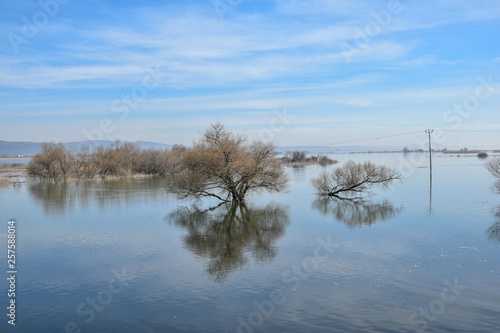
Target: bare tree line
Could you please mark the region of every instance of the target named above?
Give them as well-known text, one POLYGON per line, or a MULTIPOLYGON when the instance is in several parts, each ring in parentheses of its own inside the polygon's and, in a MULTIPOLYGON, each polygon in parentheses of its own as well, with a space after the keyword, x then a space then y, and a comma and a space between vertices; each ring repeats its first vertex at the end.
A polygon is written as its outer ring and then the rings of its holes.
MULTIPOLYGON (((112 177, 127 177, 137 174, 152 175, 179 174, 171 190, 181 198, 193 198, 212 197, 226 203, 243 204, 247 193, 266 191, 271 192, 281 192, 287 188, 288 178, 281 161, 276 158, 276 147, 271 143, 256 141, 248 143, 245 137, 229 131, 220 123, 215 123, 203 132, 198 140, 193 142, 191 150, 181 145, 176 145, 171 149, 141 149, 139 145, 134 143, 116 141, 110 145, 97 147, 94 151, 90 152, 90 146, 82 146, 77 153, 60 143, 43 143, 42 152, 34 157, 27 169, 29 176, 40 180, 65 181, 71 179, 90 179, 112 177)), ((401 177, 396 171, 384 166, 378 166, 370 162, 358 163, 349 161, 329 173, 324 172, 311 182, 319 195, 336 196, 343 192, 354 193, 364 192, 376 185, 384 187, 389 185, 392 181, 401 177)), ((306 158, 305 153, 296 151, 292 156, 292 160, 303 162, 306 158)))
POLYGON ((162 175, 180 172, 182 168, 182 157, 187 149, 181 145, 176 145, 171 149, 141 149, 138 144, 127 142, 116 141, 109 146, 99 146, 91 153, 89 144, 83 145, 77 153, 60 143, 42 143, 42 153, 36 155, 28 166, 27 170, 29 177, 42 180, 63 181, 73 179, 90 179, 110 177, 127 177, 135 174, 156 175, 162 175))

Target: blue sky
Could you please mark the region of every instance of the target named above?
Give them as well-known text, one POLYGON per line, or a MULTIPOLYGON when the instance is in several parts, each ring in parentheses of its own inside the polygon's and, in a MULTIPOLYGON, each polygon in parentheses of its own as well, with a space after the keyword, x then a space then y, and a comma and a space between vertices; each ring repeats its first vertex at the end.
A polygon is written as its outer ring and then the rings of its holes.
POLYGON ((365 145, 411 145, 426 138, 423 129, 477 130, 493 132, 448 132, 443 146, 490 145, 500 138, 500 105, 500 4, 497 0, 457 1, 292 0, 108 1, 43 0, 2 2, 0 8, 0 141, 81 141, 89 138, 188 144, 211 123, 220 121, 252 138, 272 139, 278 145, 322 145, 416 131, 423 133, 354 143, 365 145))

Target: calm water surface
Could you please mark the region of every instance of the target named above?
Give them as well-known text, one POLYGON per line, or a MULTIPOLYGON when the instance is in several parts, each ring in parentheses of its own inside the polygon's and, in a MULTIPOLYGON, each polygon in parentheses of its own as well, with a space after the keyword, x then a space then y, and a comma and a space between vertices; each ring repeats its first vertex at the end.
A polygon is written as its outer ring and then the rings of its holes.
MULTIPOLYGON (((18 187, 0 188, 1 247, 6 251, 7 219, 17 220, 17 326, 7 325, 5 315, 0 326, 3 332, 280 332, 500 332, 500 196, 491 191, 495 180, 484 168, 484 159, 435 155, 431 190, 428 168, 415 168, 402 184, 396 183, 389 190, 377 191, 362 202, 326 200, 314 196, 310 180, 323 169, 319 166, 287 168, 291 181, 288 193, 255 195, 249 198, 247 207, 207 209, 215 202, 205 201, 196 207, 167 193, 168 178, 88 183, 50 184, 24 184, 18 187)), ((406 161, 402 154, 333 155, 338 160, 367 160, 402 168, 406 161)), ((5 281, 2 294, 4 313, 8 302, 5 281)))

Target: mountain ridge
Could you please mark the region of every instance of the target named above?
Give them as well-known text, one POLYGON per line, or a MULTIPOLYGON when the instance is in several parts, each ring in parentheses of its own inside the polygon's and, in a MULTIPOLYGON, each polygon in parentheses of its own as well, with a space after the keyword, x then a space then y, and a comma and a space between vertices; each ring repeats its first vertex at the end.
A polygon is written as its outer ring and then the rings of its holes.
MULTIPOLYGON (((8 141, 0 140, 0 157, 19 157, 17 156, 29 157, 33 156, 41 152, 41 142, 17 141, 8 141)), ((116 141, 106 140, 98 140, 94 141, 80 141, 63 143, 66 147, 78 151, 82 145, 90 143, 95 147, 101 145, 109 145, 116 141)), ((159 149, 168 148, 172 148, 173 145, 159 143, 146 141, 135 141, 142 149, 152 148, 159 149)))

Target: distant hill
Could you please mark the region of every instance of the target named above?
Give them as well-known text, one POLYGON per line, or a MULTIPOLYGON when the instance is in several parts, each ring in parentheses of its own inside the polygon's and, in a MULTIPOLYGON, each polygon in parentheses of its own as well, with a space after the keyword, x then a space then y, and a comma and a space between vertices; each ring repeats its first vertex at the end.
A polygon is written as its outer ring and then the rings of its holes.
POLYGON ((0 157, 14 157, 20 155, 28 156, 32 156, 40 152, 41 148, 41 144, 33 142, 15 142, 1 141, 0 139, 0 157))
MULTIPOLYGON (((297 150, 302 151, 306 151, 312 153, 339 153, 350 152, 373 151, 401 151, 402 147, 397 147, 357 146, 281 146, 276 149, 280 154, 297 150)), ((41 143, 33 142, 17 142, 1 141, 0 139, 0 157, 15 157, 19 155, 22 155, 26 157, 31 157, 41 152, 41 143)), ((102 145, 107 146, 115 141, 103 140, 97 140, 95 141, 85 141, 64 143, 66 147, 73 149, 73 151, 79 151, 81 146, 90 142, 95 147, 102 145)), ((140 147, 145 149, 152 148, 158 149, 171 148, 172 145, 153 142, 139 141, 134 143, 140 144, 140 147)))
MULTIPOLYGON (((0 140, 0 157, 16 157, 21 155, 25 157, 31 157, 41 152, 41 143, 33 142, 16 142, 4 141, 0 140)), ((82 145, 86 144, 91 142, 94 147, 101 145, 107 146, 115 141, 99 140, 101 141, 90 141, 74 142, 64 143, 66 147, 73 149, 74 151, 78 151, 82 145)), ((141 141, 135 142, 141 146, 139 147, 146 149, 151 148, 160 149, 167 148, 171 148, 173 145, 164 144, 153 142, 141 141)))
MULTIPOLYGON (((315 154, 333 153, 364 152, 403 151, 404 147, 396 146, 278 146, 277 151, 282 154, 294 151, 303 151, 315 154)), ((0 157, 16 157, 20 155, 27 157, 33 156, 41 151, 41 143, 31 142, 12 142, 0 140, 0 157)), ((101 145, 109 145, 115 141, 101 140, 99 141, 91 141, 69 142, 64 144, 75 151, 79 151, 80 147, 85 144, 91 142, 94 147, 101 145)), ((134 143, 138 143, 142 149, 154 148, 157 149, 172 148, 173 145, 144 141, 138 141, 134 143)), ((407 149, 414 150, 421 148, 427 149, 426 145, 421 146, 415 144, 408 145, 407 149)), ((441 150, 443 146, 435 143, 432 148, 436 150, 441 150)), ((454 149, 457 147, 450 147, 449 148, 454 149)))

